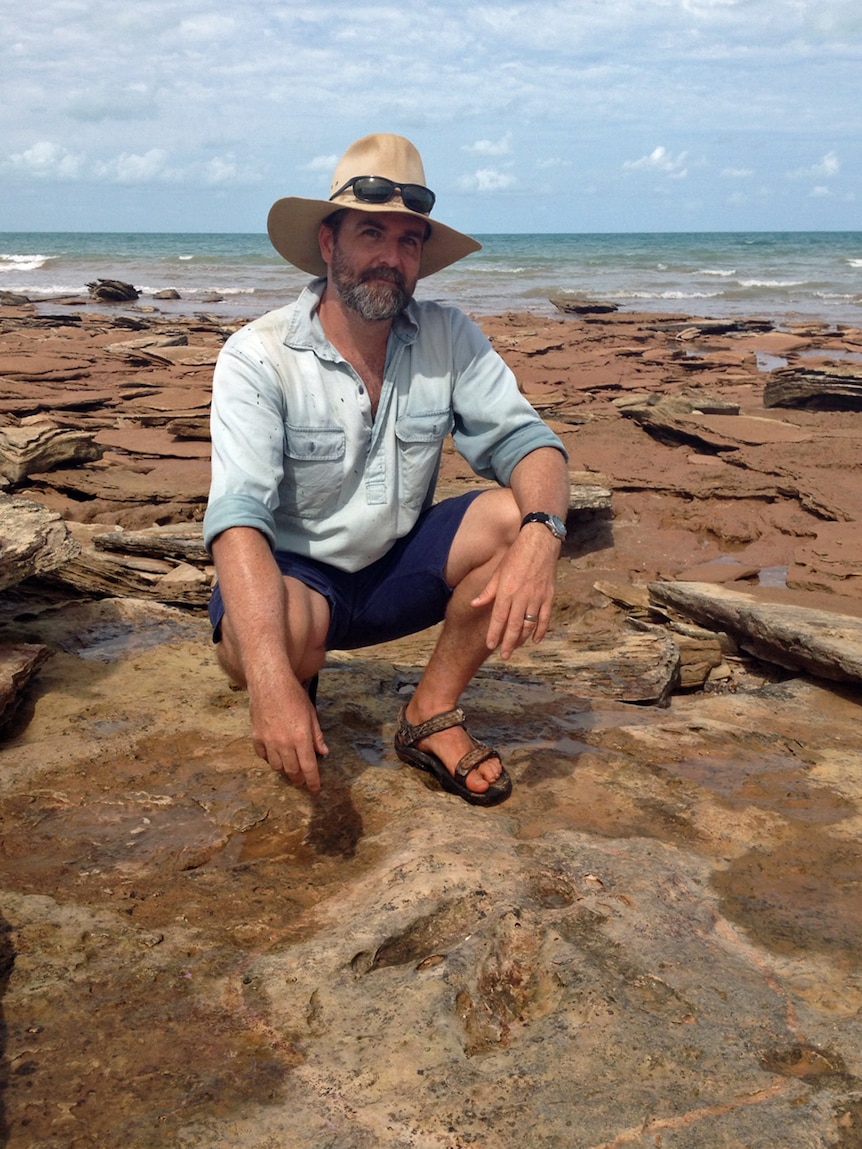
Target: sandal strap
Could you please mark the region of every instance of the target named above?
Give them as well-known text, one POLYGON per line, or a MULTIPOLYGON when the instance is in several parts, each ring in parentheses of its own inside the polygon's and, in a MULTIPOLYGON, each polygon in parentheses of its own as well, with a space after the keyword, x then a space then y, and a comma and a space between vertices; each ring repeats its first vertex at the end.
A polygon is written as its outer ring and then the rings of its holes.
POLYGON ((480 743, 464 755, 457 764, 454 773, 456 778, 464 779, 483 762, 492 758, 500 758, 499 753, 489 746, 480 743))
POLYGON ((402 744, 408 747, 413 747, 421 740, 432 735, 453 727, 466 724, 466 717, 463 710, 459 707, 436 715, 425 721, 414 726, 405 717, 406 703, 401 712, 399 728, 397 735, 402 744))

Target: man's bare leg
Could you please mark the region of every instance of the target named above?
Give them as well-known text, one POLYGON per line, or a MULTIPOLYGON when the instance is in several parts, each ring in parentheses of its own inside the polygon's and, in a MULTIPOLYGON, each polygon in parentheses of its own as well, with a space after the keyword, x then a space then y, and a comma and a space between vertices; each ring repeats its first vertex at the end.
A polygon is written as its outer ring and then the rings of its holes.
MULTIPOLYGON (((284 576, 283 580, 285 600, 285 621, 283 644, 296 677, 302 682, 309 680, 323 668, 326 656, 325 639, 329 623, 329 607, 324 597, 295 578, 284 576)), ((221 628, 221 640, 217 646, 217 658, 221 667, 231 680, 244 689, 247 685, 246 675, 230 618, 225 614, 221 628)))
POLYGON ((268 640, 264 648, 256 642, 253 630, 246 634, 242 643, 227 611, 222 622, 222 640, 217 647, 219 662, 229 677, 249 690, 249 711, 252 743, 257 755, 296 784, 305 784, 312 792, 320 789, 318 756, 329 753, 315 709, 307 692, 307 681, 319 671, 325 660, 325 640, 329 619, 329 608, 325 598, 296 580, 277 575, 277 586, 283 597, 276 611, 268 614, 268 640))
MULTIPOLYGON (((471 504, 455 537, 445 571, 447 580, 454 588, 439 638, 405 713, 406 720, 415 725, 456 707, 461 695, 479 668, 491 654, 486 643, 491 607, 478 608, 472 605, 474 598, 483 590, 518 533, 520 514, 516 503, 509 490, 487 491, 471 504)), ((475 745, 463 727, 454 727, 422 740, 418 747, 437 755, 453 774, 456 763, 475 745)), ((468 775, 466 784, 470 790, 481 794, 501 775, 502 765, 497 757, 487 760, 468 775)))

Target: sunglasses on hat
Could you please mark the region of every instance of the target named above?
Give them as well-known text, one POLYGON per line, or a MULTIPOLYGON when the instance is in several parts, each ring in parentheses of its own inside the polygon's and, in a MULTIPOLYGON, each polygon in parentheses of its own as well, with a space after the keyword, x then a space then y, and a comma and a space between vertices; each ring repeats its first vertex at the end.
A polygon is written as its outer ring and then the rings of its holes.
POLYGON ((391 201, 398 191, 405 207, 420 214, 430 214, 436 199, 435 193, 422 185, 410 183, 399 184, 385 177, 369 175, 353 177, 329 197, 331 201, 348 189, 352 187, 355 198, 361 202, 372 204, 383 204, 391 201))

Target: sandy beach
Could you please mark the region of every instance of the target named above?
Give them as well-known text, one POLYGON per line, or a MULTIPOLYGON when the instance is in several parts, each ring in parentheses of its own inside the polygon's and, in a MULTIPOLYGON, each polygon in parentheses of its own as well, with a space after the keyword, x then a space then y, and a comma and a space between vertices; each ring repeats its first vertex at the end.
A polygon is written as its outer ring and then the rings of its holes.
MULTIPOLYGON (((213 362, 232 324, 216 311, 191 317, 73 300, 0 307, 0 500, 26 499, 59 516, 80 554, 0 591, 0 647, 47 649, 9 688, 0 736, 2 1073, 1 1143, 16 1149, 180 1146, 442 1149, 584 1146, 859 1146, 862 1142, 862 935, 862 715, 851 656, 817 659, 804 642, 709 624, 649 597, 654 583, 719 589, 737 609, 781 607, 850 650, 862 611, 862 482, 862 330, 823 322, 790 325, 584 308, 550 317, 515 312, 476 318, 569 451, 573 501, 554 624, 546 643, 483 669, 465 699, 473 728, 503 751, 516 790, 496 812, 471 810, 397 763, 391 744, 398 709, 430 649, 428 635, 331 658, 321 677, 320 712, 331 750, 320 797, 293 790, 255 758, 247 736, 246 701, 216 671, 204 610, 213 570, 194 548, 208 488, 207 410, 213 362)), ((478 482, 450 447, 439 480, 442 496, 478 482)))

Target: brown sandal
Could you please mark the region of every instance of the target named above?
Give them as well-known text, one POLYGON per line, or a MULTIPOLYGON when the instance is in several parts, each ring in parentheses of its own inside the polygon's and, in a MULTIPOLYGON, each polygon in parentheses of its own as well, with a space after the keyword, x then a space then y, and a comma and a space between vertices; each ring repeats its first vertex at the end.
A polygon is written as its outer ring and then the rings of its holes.
POLYGON ((483 762, 492 758, 502 759, 498 752, 483 743, 478 743, 459 760, 453 776, 439 757, 430 752, 418 749, 416 744, 423 739, 441 731, 457 726, 465 726, 466 719, 462 708, 457 708, 437 715, 415 726, 406 719, 406 703, 402 708, 394 743, 396 753, 401 761, 433 775, 444 789, 462 798, 470 804, 488 806, 499 804, 509 797, 512 789, 511 780, 504 768, 498 779, 488 785, 488 789, 482 792, 474 792, 466 786, 466 777, 483 762))

